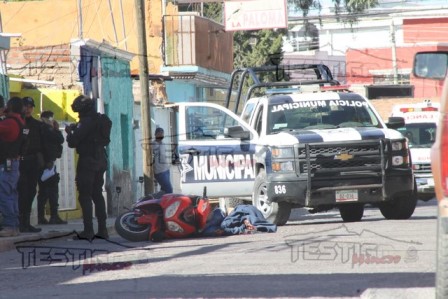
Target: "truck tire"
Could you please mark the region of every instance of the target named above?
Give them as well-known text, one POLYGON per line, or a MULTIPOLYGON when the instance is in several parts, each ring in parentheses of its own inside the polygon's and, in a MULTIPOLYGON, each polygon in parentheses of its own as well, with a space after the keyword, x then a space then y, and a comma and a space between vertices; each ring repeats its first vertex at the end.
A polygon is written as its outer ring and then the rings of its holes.
POLYGON ((254 186, 254 190, 252 196, 253 205, 259 210, 261 211, 266 220, 279 226, 285 225, 289 219, 292 207, 289 203, 283 202, 278 203, 274 202, 268 202, 267 199, 266 174, 264 169, 261 169, 255 180, 254 186))
POLYGON ((447 218, 440 217, 440 215, 438 216, 437 241, 437 251, 436 274, 436 298, 439 299, 448 297, 448 232, 444 231, 447 229, 442 226, 447 224, 447 218))
POLYGON ((415 192, 409 192, 396 196, 393 200, 386 202, 381 203, 379 206, 382 215, 387 219, 393 219, 398 220, 409 219, 412 215, 414 211, 417 204, 417 197, 415 192))
POLYGON ((364 210, 364 204, 352 203, 354 204, 348 204, 340 205, 339 207, 340 215, 344 222, 356 222, 361 220, 363 216, 364 210))

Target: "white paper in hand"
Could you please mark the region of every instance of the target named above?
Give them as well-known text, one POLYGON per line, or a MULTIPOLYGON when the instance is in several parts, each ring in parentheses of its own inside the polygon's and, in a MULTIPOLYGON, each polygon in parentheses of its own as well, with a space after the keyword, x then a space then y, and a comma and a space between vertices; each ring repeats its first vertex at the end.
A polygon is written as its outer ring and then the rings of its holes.
POLYGON ((51 177, 55 175, 56 173, 56 166, 54 166, 50 169, 46 168, 43 172, 42 176, 41 177, 41 181, 43 182, 47 180, 51 177))

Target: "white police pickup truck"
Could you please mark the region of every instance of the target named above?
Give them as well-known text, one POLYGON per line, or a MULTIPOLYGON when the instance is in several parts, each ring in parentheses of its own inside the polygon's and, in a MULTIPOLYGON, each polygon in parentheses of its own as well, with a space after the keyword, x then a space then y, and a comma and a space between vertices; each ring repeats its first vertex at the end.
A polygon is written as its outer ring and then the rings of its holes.
POLYGON ((181 188, 183 193, 200 194, 206 185, 208 197, 250 197, 253 204, 272 222, 282 226, 287 222, 292 208, 307 207, 312 212, 326 211, 338 207, 343 221, 360 221, 363 215, 364 205, 370 204, 378 207, 386 219, 407 219, 413 214, 417 201, 415 185, 407 139, 395 129, 404 125, 404 118, 391 118, 386 126, 368 100, 361 96, 344 90, 331 91, 327 89, 343 89, 331 79, 319 77, 315 80, 304 80, 294 86, 288 82, 269 84, 258 82, 256 88, 250 88, 241 117, 220 105, 209 103, 175 103, 178 153, 181 163, 181 188), (249 96, 262 88, 266 93, 256 97, 249 96), (288 84, 288 90, 277 88, 288 84))

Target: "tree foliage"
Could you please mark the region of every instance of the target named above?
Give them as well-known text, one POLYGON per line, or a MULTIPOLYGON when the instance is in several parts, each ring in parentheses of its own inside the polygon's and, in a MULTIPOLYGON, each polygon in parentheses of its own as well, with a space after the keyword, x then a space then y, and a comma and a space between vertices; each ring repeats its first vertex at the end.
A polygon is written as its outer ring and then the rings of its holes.
POLYGON ((277 63, 282 59, 282 37, 284 34, 284 30, 256 30, 254 31, 238 31, 234 33, 234 64, 235 68, 244 67, 251 67, 267 65, 271 65, 277 63))

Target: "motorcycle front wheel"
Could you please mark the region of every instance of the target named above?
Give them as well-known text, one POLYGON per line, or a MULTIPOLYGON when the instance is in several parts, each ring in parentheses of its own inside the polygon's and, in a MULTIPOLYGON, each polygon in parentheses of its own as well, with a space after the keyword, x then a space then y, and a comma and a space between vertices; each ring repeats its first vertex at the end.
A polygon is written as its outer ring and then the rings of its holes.
POLYGON ((115 229, 118 234, 125 239, 129 241, 135 242, 148 241, 149 239, 149 234, 151 227, 149 224, 145 225, 142 225, 137 222, 137 218, 134 212, 130 211, 123 214, 116 218, 115 223, 115 229))

